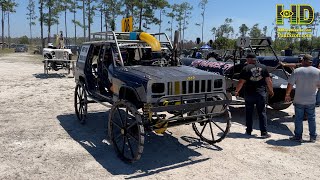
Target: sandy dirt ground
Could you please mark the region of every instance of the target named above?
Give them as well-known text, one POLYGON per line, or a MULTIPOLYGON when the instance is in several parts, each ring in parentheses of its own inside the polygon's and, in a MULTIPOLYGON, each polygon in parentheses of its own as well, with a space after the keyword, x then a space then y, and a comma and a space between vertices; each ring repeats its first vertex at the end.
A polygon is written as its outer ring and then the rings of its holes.
MULTIPOLYGON (((226 139, 215 145, 209 145, 200 141, 192 129, 191 125, 180 126, 175 128, 168 129, 164 135, 149 134, 146 138, 144 151, 141 160, 133 164, 127 164, 118 159, 112 147, 103 141, 106 136, 108 109, 98 104, 90 104, 88 108, 88 122, 84 125, 79 124, 76 118, 73 105, 73 101, 75 83, 73 78, 64 75, 65 71, 50 72, 49 77, 43 76, 43 67, 39 56, 30 55, 25 53, 18 53, 14 54, 0 55, 0 175, 0 179, 106 179, 206 179, 319 179, 320 171, 320 143, 296 143, 288 140, 294 129, 292 116, 294 111, 292 106, 284 111, 276 111, 268 109, 268 126, 272 137, 268 139, 260 139, 257 120, 255 124, 254 137, 245 135, 244 106, 231 107, 232 117, 231 131, 226 139)), ((304 139, 309 140, 307 122, 304 126, 304 139)), ((317 129, 320 133, 319 109, 317 108, 317 129)))

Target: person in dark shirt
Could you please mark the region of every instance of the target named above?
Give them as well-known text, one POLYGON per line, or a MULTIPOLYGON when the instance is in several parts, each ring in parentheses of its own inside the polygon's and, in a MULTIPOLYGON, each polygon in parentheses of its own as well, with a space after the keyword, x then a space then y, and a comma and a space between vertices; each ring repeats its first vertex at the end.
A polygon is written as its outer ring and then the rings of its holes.
POLYGON ((272 85, 272 81, 265 65, 257 63, 255 54, 249 53, 246 57, 247 61, 247 65, 243 68, 240 74, 240 79, 236 88, 235 95, 238 96, 239 92, 244 85, 244 92, 246 111, 246 134, 251 135, 252 131, 252 123, 253 125, 252 117, 255 104, 259 118, 259 122, 261 134, 261 137, 266 138, 272 137, 267 130, 266 102, 267 92, 266 94, 267 89, 269 94, 272 97, 274 94, 272 85))

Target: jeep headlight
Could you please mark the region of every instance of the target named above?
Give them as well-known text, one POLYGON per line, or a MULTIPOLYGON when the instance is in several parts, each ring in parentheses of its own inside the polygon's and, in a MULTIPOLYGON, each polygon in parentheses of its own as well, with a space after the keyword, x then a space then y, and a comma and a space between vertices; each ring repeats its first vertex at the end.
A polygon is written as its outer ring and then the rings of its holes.
POLYGON ((165 84, 163 83, 153 83, 151 89, 153 94, 154 93, 164 93, 165 89, 165 84))

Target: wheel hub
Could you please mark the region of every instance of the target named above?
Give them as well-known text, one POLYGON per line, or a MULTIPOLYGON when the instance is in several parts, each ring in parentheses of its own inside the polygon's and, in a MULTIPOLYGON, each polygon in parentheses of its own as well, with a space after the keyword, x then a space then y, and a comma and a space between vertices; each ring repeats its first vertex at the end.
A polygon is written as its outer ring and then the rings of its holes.
POLYGON ((122 135, 125 135, 126 134, 126 130, 122 128, 121 130, 120 130, 122 135))

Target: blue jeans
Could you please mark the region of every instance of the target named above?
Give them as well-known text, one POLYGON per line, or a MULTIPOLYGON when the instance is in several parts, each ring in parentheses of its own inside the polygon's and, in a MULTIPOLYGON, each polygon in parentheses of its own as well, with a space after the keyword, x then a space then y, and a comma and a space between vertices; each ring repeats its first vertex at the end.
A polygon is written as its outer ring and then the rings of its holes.
POLYGON ((319 87, 316 95, 316 105, 320 105, 320 89, 319 87))
POLYGON ((294 104, 295 110, 295 118, 294 122, 295 124, 295 128, 294 133, 296 137, 302 138, 303 128, 303 118, 305 113, 307 114, 309 130, 309 133, 310 137, 315 138, 317 137, 316 129, 315 114, 315 104, 308 105, 294 104))
POLYGON ((259 118, 259 122, 260 130, 262 133, 267 132, 267 125, 266 106, 266 93, 260 93, 262 94, 254 93, 256 94, 245 95, 245 99, 246 117, 246 124, 247 128, 246 131, 248 132, 252 132, 253 119, 252 115, 253 116, 254 105, 256 105, 257 113, 259 118))

